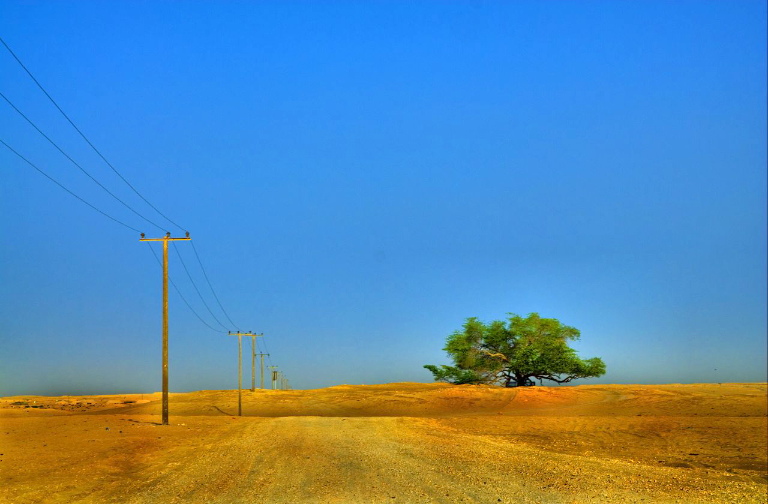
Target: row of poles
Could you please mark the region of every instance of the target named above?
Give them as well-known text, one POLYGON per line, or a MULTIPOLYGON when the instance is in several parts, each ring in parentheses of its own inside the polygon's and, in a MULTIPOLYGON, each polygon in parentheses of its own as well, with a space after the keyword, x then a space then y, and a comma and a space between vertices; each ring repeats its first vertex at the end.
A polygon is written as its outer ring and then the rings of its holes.
MULTIPOLYGON (((144 233, 141 233, 140 242, 155 242, 159 241, 163 243, 163 314, 162 337, 162 425, 169 425, 168 388, 168 243, 172 241, 191 241, 188 231, 184 237, 172 237, 169 231, 165 236, 158 238, 146 238, 144 233)), ((238 337, 238 415, 242 417, 242 336, 252 337, 252 381, 251 392, 255 392, 255 361, 256 355, 260 355, 261 389, 264 389, 264 356, 271 354, 260 352, 256 354, 256 337, 263 337, 263 333, 257 334, 252 332, 228 331, 228 335, 238 337)), ((290 384, 281 371, 277 371, 277 366, 269 366, 271 373, 272 390, 290 390, 290 384)))
MULTIPOLYGON (((260 365, 261 389, 264 389, 264 355, 270 355, 262 352, 256 353, 256 337, 263 337, 263 333, 257 334, 250 331, 245 333, 238 331, 236 332, 228 331, 229 336, 238 336, 238 415, 242 417, 242 336, 252 337, 252 381, 251 392, 255 392, 255 367, 256 355, 260 355, 260 365)), ((290 388, 288 381, 284 376, 282 372, 277 370, 277 366, 268 366, 271 372, 272 390, 289 390, 290 388)))
MULTIPOLYGON (((142 232, 140 242, 163 242, 163 315, 162 338, 162 425, 168 425, 168 395, 168 266, 168 243, 178 241, 191 241, 188 230, 183 237, 171 237, 170 231, 160 238, 146 238, 142 232)), ((184 229, 164 215, 145 198, 113 167, 54 100, 1 37, 0 42, 40 89, 80 135, 113 171, 142 199, 167 220, 180 229, 184 229)), ((44 137, 77 167, 114 198, 146 221, 160 229, 164 229, 142 215, 112 193, 70 157, 7 98, 0 92, 1 97, 44 137)), ((134 231, 138 230, 111 216, 85 200, 51 177, 0 139, 0 144, 4 145, 23 160, 60 187, 93 209, 115 222, 134 231)), ((256 337, 264 334, 243 333, 239 332, 229 334, 238 336, 240 355, 239 371, 238 414, 242 415, 242 373, 241 336, 253 336, 253 352, 252 361, 253 369, 251 390, 255 392, 255 371, 256 337)), ((290 388, 286 379, 274 366, 270 366, 272 373, 272 386, 273 390, 290 388)), ((263 356, 270 354, 258 353, 261 357, 261 386, 263 390, 263 356)))

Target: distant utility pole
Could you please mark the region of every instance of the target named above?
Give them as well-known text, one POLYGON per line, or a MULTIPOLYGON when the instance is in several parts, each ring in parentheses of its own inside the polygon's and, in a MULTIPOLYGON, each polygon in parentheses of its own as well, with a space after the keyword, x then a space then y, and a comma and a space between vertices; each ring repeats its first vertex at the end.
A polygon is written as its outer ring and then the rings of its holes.
POLYGON ((169 231, 166 236, 159 238, 145 238, 145 234, 141 233, 140 242, 163 241, 163 317, 162 340, 162 425, 169 425, 168 416, 168 241, 190 241, 189 232, 187 232, 185 237, 171 238, 169 231))
POLYGON ((243 333, 239 331, 234 333, 228 330, 228 334, 231 336, 238 336, 239 365, 238 370, 238 416, 242 416, 242 349, 242 336, 256 336, 251 332, 243 333))
POLYGON ((259 353, 260 357, 261 365, 261 387, 262 391, 264 387, 264 355, 270 356, 269 355, 271 354, 265 353, 259 353))
MULTIPOLYGON (((256 351, 255 353, 256 347, 256 337, 263 337, 263 333, 259 334, 252 334, 252 384, 251 391, 254 392, 255 390, 255 361, 256 351)), ((262 370, 263 368, 263 362, 262 363, 262 370)), ((261 360, 263 361, 263 356, 261 360)))
POLYGON ((276 371, 277 366, 269 366, 269 367, 271 371, 272 387, 272 391, 276 389, 276 380, 277 382, 278 371, 276 371))

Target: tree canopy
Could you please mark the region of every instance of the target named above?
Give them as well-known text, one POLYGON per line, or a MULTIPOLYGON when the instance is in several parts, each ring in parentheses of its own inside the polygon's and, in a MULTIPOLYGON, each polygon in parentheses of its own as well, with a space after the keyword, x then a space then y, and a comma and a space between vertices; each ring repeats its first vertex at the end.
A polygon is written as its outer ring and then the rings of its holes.
POLYGON ((512 313, 506 322, 497 320, 486 324, 473 317, 466 320, 462 329, 448 336, 444 349, 453 361, 453 366, 424 365, 432 372, 436 380, 459 384, 472 383, 482 383, 497 384, 509 387, 526 385, 532 378, 560 383, 566 383, 575 379, 602 376, 605 372, 605 363, 598 357, 582 360, 573 348, 568 346, 568 341, 581 339, 579 329, 565 325, 555 318, 542 318, 535 312, 524 318, 512 313))

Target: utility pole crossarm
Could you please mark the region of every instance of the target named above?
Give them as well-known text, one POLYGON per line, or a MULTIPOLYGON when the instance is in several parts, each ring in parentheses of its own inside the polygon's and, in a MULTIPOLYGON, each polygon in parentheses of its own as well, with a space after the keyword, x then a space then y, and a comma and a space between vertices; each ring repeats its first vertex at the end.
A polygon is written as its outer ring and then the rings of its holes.
POLYGON ((145 238, 145 234, 141 232, 141 237, 139 241, 141 242, 164 241, 187 241, 192 239, 189 236, 189 232, 186 232, 186 237, 171 237, 168 231, 165 237, 157 238, 145 238))

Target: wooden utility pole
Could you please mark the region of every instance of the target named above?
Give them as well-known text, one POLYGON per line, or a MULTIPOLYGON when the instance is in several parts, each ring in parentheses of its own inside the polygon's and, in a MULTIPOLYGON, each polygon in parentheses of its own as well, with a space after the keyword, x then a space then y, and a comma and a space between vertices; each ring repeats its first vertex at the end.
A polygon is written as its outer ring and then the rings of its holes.
POLYGON ((235 333, 228 331, 229 336, 238 336, 239 365, 238 370, 238 416, 242 416, 242 351, 242 347, 241 340, 242 336, 255 336, 252 332, 243 333, 239 331, 235 333))
MULTIPOLYGON (((263 337, 263 333, 259 334, 252 334, 252 384, 251 391, 254 392, 255 390, 255 361, 256 351, 255 353, 256 347, 256 337, 263 337)), ((263 362, 262 364, 262 370, 263 368, 263 362)), ((263 356, 262 359, 263 361, 263 356)))
POLYGON ((191 240, 187 231, 185 237, 172 238, 169 231, 166 236, 159 238, 145 238, 145 234, 141 233, 140 241, 146 242, 155 241, 163 241, 163 317, 162 340, 162 425, 168 425, 168 325, 168 241, 186 241, 191 240))
POLYGON ((260 357, 261 369, 260 367, 261 375, 261 385, 260 387, 263 391, 264 387, 264 355, 270 356, 269 355, 271 354, 265 353, 259 353, 260 357))

